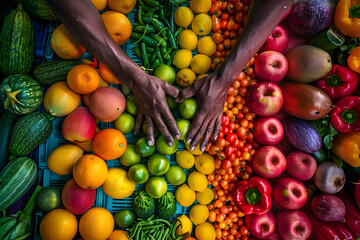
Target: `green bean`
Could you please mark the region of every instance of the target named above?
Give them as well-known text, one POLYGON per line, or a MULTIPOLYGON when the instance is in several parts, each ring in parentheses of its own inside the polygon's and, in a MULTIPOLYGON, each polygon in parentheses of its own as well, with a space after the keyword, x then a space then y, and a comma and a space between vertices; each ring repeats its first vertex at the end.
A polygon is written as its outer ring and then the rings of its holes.
POLYGON ((142 240, 144 237, 144 232, 142 231, 140 231, 140 240, 142 240))
POLYGON ((143 7, 139 6, 139 9, 137 13, 137 16, 139 24, 143 25, 144 24, 142 18, 142 8, 143 7))
POLYGON ((156 222, 162 222, 169 226, 170 227, 171 226, 169 222, 170 221, 168 221, 164 219, 157 219, 153 221, 156 222))
POLYGON ((140 237, 142 231, 141 230, 142 227, 140 225, 140 227, 136 233, 135 238, 135 240, 142 240, 138 237, 140 237))
POLYGON ((140 227, 140 223, 141 222, 137 223, 135 228, 133 232, 131 233, 129 237, 130 239, 134 237, 137 232, 139 227, 140 227))
POLYGON ((155 225, 154 225, 143 227, 143 229, 154 229, 164 226, 164 224, 157 224, 155 225))
POLYGON ((155 215, 152 215, 146 219, 146 221, 150 221, 154 219, 155 217, 155 215))

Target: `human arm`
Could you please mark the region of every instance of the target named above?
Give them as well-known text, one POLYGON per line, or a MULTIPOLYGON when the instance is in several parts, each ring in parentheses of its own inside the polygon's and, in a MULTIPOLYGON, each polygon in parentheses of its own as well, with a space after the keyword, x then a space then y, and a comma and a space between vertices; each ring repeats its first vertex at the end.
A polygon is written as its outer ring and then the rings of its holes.
POLYGON ((198 110, 193 120, 186 139, 190 145, 190 149, 195 147, 202 137, 200 149, 203 151, 212 133, 214 134, 215 140, 220 129, 222 111, 225 101, 228 88, 230 87, 250 60, 260 48, 288 10, 294 0, 280 0, 276 1, 262 0, 253 0, 251 10, 247 24, 242 34, 230 53, 220 67, 212 74, 197 81, 192 85, 183 90, 179 95, 176 102, 181 102, 190 97, 196 96, 198 105, 198 110))
POLYGON ((154 144, 153 129, 153 121, 155 122, 160 132, 163 134, 170 146, 174 143, 169 128, 174 136, 179 140, 180 134, 174 118, 166 102, 166 94, 175 98, 178 94, 179 90, 162 80, 153 76, 148 75, 135 63, 131 59, 110 36, 107 31, 99 13, 90 0, 47 0, 48 4, 73 37, 97 59, 103 63, 131 89, 139 110, 136 126, 136 132, 140 127, 142 112, 146 117, 148 128, 148 145, 154 144), (165 122, 161 119, 164 118, 165 122))

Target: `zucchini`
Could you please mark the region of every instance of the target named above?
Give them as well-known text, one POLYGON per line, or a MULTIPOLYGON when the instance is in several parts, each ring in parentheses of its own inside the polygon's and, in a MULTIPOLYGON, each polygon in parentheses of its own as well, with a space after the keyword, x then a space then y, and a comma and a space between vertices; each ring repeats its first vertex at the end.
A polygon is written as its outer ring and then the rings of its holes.
POLYGON ((8 145, 11 134, 11 132, 16 121, 19 115, 15 114, 12 113, 7 110, 3 110, 0 116, 0 167, 0 171, 5 167, 8 162, 8 153, 9 155, 8 149, 8 145))
POLYGON ((20 0, 20 2, 23 6, 25 10, 34 16, 40 19, 49 21, 57 19, 56 15, 55 15, 51 9, 47 4, 45 0, 20 0))

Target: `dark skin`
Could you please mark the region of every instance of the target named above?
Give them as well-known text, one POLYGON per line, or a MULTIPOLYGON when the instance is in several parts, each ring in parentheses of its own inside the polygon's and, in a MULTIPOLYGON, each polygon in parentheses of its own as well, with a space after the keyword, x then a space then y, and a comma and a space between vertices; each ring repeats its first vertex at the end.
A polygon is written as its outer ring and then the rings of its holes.
POLYGON ((236 79, 246 65, 259 49, 290 7, 294 0, 280 0, 276 1, 262 0, 253 0, 253 4, 247 25, 242 35, 222 65, 213 74, 198 81, 181 91, 161 79, 147 74, 136 64, 128 56, 108 34, 99 13, 89 0, 46 0, 49 5, 74 38, 96 58, 102 62, 130 88, 134 95, 135 101, 139 109, 134 132, 138 133, 142 121, 145 117, 147 124, 148 145, 154 145, 154 123, 164 136, 169 146, 173 145, 173 135, 176 139, 180 139, 180 133, 175 120, 166 102, 166 95, 173 97, 177 102, 181 102, 190 97, 196 96, 198 104, 198 110, 193 120, 186 139, 192 150, 201 139, 201 150, 203 150, 212 133, 215 140, 220 130, 222 110, 226 99, 227 90, 236 79))

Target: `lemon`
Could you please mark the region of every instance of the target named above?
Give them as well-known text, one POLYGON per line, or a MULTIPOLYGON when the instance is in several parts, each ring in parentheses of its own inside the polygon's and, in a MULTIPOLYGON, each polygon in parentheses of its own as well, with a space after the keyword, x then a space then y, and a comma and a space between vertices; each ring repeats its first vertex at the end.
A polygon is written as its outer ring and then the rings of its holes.
POLYGON ((199 53, 204 54, 208 56, 212 56, 216 51, 216 45, 215 43, 210 36, 206 36, 201 38, 200 38, 198 42, 197 43, 197 49, 199 53))
POLYGON ((191 209, 189 215, 192 222, 196 225, 200 224, 204 222, 208 219, 209 213, 209 211, 206 205, 200 204, 195 204, 191 209))
POLYGON ((203 174, 197 171, 193 171, 188 177, 187 184, 188 182, 189 187, 195 191, 202 192, 205 190, 208 184, 208 182, 207 177, 203 174))
POLYGON ((179 46, 184 49, 192 50, 196 48, 197 47, 198 39, 196 33, 191 30, 187 29, 180 32, 178 38, 179 46))
POLYGON ((120 199, 129 197, 135 190, 136 188, 136 183, 131 181, 128 177, 128 175, 126 171, 122 169, 118 168, 110 168, 108 171, 108 175, 106 180, 102 186, 102 189, 105 194, 113 198, 115 198, 120 199))
POLYGON ((194 56, 191 61, 191 68, 195 73, 199 74, 203 74, 207 72, 210 68, 211 64, 211 60, 207 55, 203 54, 198 54, 194 56))
POLYGON ((208 187, 202 192, 197 192, 196 195, 196 199, 199 203, 207 205, 206 204, 212 203, 210 202, 212 201, 214 197, 214 193, 213 190, 212 190, 208 187))
POLYGON ((181 49, 174 53, 172 64, 178 69, 181 69, 189 67, 192 60, 192 54, 190 50, 185 49, 181 49))
POLYGON ((194 155, 198 156, 203 154, 203 153, 200 149, 200 140, 196 146, 195 146, 194 150, 190 150, 189 144, 187 143, 185 143, 185 146, 188 151, 194 155))
POLYGON ((192 229, 192 223, 189 218, 185 215, 182 215, 177 218, 180 221, 177 221, 175 225, 176 231, 176 235, 179 236, 180 236, 186 233, 190 233, 191 235, 192 229))
POLYGON ((207 74, 201 74, 197 76, 196 81, 197 81, 206 76, 210 76, 207 74))
POLYGON ((191 0, 190 3, 190 7, 193 12, 197 14, 202 13, 206 13, 210 10, 212 2, 210 1, 212 0, 191 0))
POLYGON ((174 11, 174 20, 175 24, 181 27, 188 27, 192 22, 194 18, 194 15, 190 8, 186 7, 180 7, 174 11))
POLYGON ((197 35, 201 35, 202 36, 207 35, 211 32, 212 28, 212 21, 210 16, 206 14, 202 13, 195 16, 192 22, 192 29, 197 35))
POLYGON ((198 240, 214 240, 216 239, 215 230, 212 224, 208 222, 204 222, 196 226, 195 231, 195 235, 198 240))
POLYGON ((212 156, 212 155, 206 153, 196 157, 195 162, 195 168, 200 172, 206 175, 210 174, 215 171, 214 159, 212 156))
POLYGON ((196 79, 196 74, 189 68, 184 68, 179 71, 178 72, 176 76, 176 82, 178 86, 183 87, 183 88, 188 86, 192 84, 196 79))
POLYGON ((175 194, 176 201, 182 206, 187 207, 193 204, 195 200, 196 196, 195 191, 186 184, 183 184, 176 189, 175 194))
POLYGON ((195 162, 195 158, 193 154, 186 150, 182 150, 184 151, 177 151, 176 154, 176 161, 179 166, 185 169, 189 169, 193 167, 195 162))

